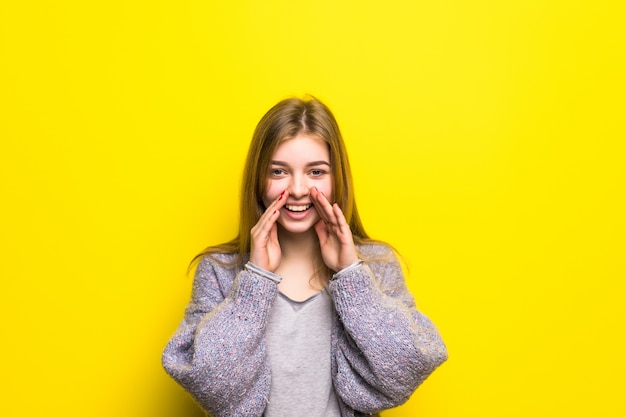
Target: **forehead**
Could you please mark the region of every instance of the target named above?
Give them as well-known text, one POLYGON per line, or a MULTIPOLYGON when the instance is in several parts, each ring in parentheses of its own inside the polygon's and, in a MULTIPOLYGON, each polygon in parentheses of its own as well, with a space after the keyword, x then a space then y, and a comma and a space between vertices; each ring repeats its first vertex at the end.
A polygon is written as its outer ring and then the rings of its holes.
POLYGON ((296 137, 284 140, 278 145, 272 156, 272 162, 279 161, 294 164, 303 163, 305 164, 312 161, 321 161, 330 162, 329 150, 326 142, 318 137, 299 133, 296 137))

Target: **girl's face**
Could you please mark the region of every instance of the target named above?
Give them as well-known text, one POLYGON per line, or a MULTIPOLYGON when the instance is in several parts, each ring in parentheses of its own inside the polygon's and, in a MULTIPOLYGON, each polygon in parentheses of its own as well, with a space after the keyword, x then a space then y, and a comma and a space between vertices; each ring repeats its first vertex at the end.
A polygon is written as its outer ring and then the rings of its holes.
POLYGON ((278 221, 284 230, 291 233, 302 233, 310 230, 320 219, 310 197, 310 187, 315 187, 321 192, 332 202, 333 183, 328 146, 323 140, 304 134, 300 134, 293 138, 286 140, 279 144, 272 157, 268 174, 267 191, 262 200, 267 208, 285 189, 288 193, 286 203, 282 209, 278 221))

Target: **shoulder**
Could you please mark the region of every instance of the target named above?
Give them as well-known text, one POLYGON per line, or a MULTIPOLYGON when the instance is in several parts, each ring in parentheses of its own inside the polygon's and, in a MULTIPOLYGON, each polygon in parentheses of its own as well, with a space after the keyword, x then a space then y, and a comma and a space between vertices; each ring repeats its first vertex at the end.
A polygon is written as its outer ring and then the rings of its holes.
POLYGON ((213 253, 206 253, 200 258, 199 265, 206 264, 235 264, 237 261, 237 253, 215 252, 213 253))
POLYGON ((379 264, 383 265, 391 263, 398 263, 398 259, 394 250, 391 246, 382 242, 372 243, 357 245, 357 251, 360 259, 371 265, 374 264, 379 264))
POLYGON ((220 292, 224 298, 228 293, 238 272, 242 269, 238 260, 237 254, 229 253, 211 253, 203 255, 198 262, 194 275, 194 291, 199 294, 220 292))
POLYGON ((359 256, 374 274, 374 276, 381 278, 383 276, 391 275, 392 276, 403 276, 403 270, 402 265, 393 247, 383 242, 375 242, 359 245, 357 245, 357 249, 359 256))
POLYGON ((232 277, 243 268, 236 253, 209 253, 202 256, 198 262, 195 272, 196 279, 202 279, 211 276, 215 276, 219 278, 223 278, 232 277))
POLYGON ((242 263, 240 262, 236 253, 206 253, 199 259, 196 270, 196 274, 211 270, 215 271, 216 273, 221 272, 225 272, 231 270, 236 271, 242 269, 242 263))

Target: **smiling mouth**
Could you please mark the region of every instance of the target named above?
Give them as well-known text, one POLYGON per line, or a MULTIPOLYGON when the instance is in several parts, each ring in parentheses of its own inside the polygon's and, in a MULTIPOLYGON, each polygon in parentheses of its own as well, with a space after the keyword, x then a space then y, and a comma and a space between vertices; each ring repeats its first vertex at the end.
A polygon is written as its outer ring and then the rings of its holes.
POLYGON ((311 208, 313 205, 311 202, 310 204, 304 205, 284 205, 285 209, 291 212, 303 212, 311 208))

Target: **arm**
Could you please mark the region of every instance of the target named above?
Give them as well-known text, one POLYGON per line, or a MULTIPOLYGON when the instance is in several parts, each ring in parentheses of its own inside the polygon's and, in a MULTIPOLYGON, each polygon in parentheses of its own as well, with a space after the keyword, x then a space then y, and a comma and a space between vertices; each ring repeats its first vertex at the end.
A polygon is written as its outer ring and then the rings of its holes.
POLYGON ((406 286, 400 264, 388 248, 379 245, 376 250, 385 249, 383 256, 390 259, 385 262, 377 261, 364 264, 338 273, 331 282, 329 287, 334 299, 337 312, 345 330, 343 337, 339 336, 334 360, 336 364, 335 384, 338 394, 347 405, 362 412, 375 412, 401 404, 407 400, 413 392, 447 357, 446 348, 437 330, 428 318, 416 310, 414 299, 406 286))
POLYGON ((265 408, 269 390, 269 365, 265 355, 264 332, 268 313, 277 293, 276 283, 257 272, 245 269, 237 274, 230 288, 222 288, 230 285, 224 281, 233 279, 234 271, 218 264, 206 256, 200 263, 195 277, 191 301, 186 310, 185 317, 163 353, 162 361, 166 372, 189 392, 203 408, 216 417, 233 415, 250 416, 260 416, 265 408))

